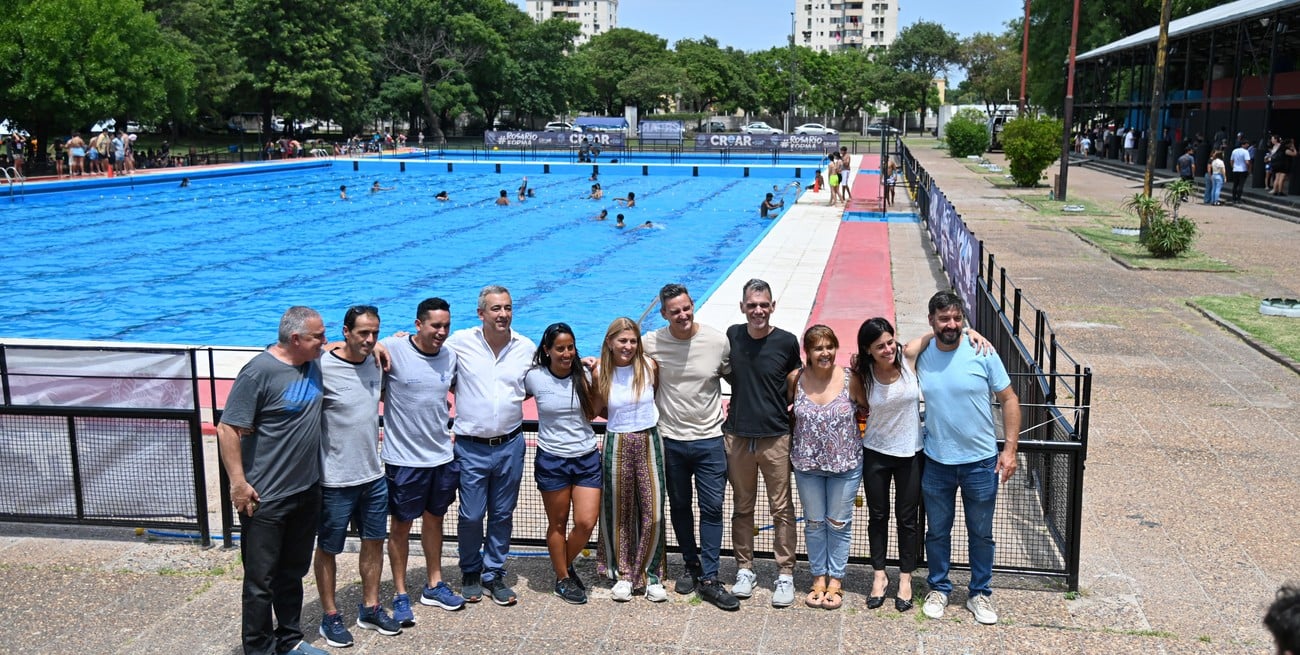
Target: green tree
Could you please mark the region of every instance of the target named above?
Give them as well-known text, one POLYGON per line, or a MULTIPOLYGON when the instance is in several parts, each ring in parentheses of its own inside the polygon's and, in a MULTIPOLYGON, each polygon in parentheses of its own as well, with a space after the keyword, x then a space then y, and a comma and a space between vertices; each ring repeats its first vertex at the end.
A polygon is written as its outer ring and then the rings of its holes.
POLYGON ((624 103, 637 106, 644 111, 652 109, 666 109, 673 97, 680 95, 688 96, 699 94, 686 77, 685 71, 671 62, 671 57, 654 65, 638 67, 617 84, 618 92, 624 103))
POLYGON ((919 21, 901 30, 889 51, 889 61, 902 72, 910 74, 908 78, 912 92, 917 99, 916 104, 920 111, 920 121, 922 132, 925 126, 925 114, 929 107, 929 91, 934 85, 934 80, 951 66, 959 61, 960 47, 957 37, 938 23, 919 21))
POLYGON ((1060 141, 1063 127, 1061 121, 1044 116, 1033 116, 1023 115, 1006 123, 1000 139, 1009 162, 1009 171, 1016 184, 1023 187, 1032 187, 1037 185, 1042 174, 1060 155, 1060 141))
POLYGON ((233 39, 244 58, 247 77, 243 85, 263 116, 263 131, 270 134, 272 115, 278 111, 287 117, 332 116, 363 102, 370 87, 373 59, 370 46, 379 40, 382 23, 376 4, 368 0, 335 0, 327 8, 310 8, 285 0, 234 0, 233 39))
POLYGON ((684 39, 675 43, 675 61, 685 75, 690 93, 683 98, 687 108, 701 113, 715 109, 728 113, 738 108, 751 104, 758 79, 753 68, 744 52, 730 47, 720 48, 716 39, 706 36, 699 40, 684 39))
POLYGON ((154 15, 144 11, 141 0, 18 0, 16 5, 0 13, 0 32, 8 36, 0 42, 0 103, 6 115, 35 133, 42 145, 54 133, 66 134, 67 130, 110 116, 156 121, 171 107, 187 103, 194 88, 194 69, 185 52, 163 34, 154 15))
POLYGON ((575 56, 580 60, 579 64, 589 80, 595 97, 590 108, 609 115, 621 114, 623 106, 629 103, 620 90, 620 84, 639 68, 656 66, 668 60, 667 41, 657 36, 630 28, 616 28, 595 36, 579 48, 575 56))
POLYGON ((182 124, 191 122, 195 117, 195 112, 210 118, 215 118, 236 108, 232 106, 232 94, 240 82, 245 79, 243 64, 235 43, 229 36, 228 31, 232 18, 232 4, 224 0, 145 0, 145 9, 156 15, 164 36, 192 62, 194 90, 191 103, 186 93, 169 96, 169 112, 174 134, 182 124))
POLYGON ((961 47, 961 65, 966 71, 965 88, 981 103, 985 105, 987 114, 991 117, 999 105, 1005 103, 1009 97, 1019 98, 1020 59, 1016 33, 1008 32, 1000 36, 987 33, 976 33, 963 41, 961 47))
POLYGON ((510 41, 511 54, 517 64, 516 80, 510 85, 507 100, 518 115, 549 117, 566 113, 571 99, 580 96, 581 86, 574 82, 579 78, 574 60, 565 53, 572 50, 574 42, 580 33, 580 27, 576 22, 555 18, 538 23, 531 24, 510 41))

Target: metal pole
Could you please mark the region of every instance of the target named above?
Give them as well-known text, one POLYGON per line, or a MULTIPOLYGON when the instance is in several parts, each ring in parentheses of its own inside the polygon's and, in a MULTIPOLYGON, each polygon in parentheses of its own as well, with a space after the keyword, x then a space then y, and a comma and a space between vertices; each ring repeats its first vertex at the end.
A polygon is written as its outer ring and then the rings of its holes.
POLYGON ((1078 28, 1080 8, 1080 0, 1073 0, 1073 12, 1071 24, 1071 37, 1068 60, 1067 81, 1067 87, 1064 105, 1064 124, 1057 193, 1056 200, 1065 201, 1067 197, 1069 157, 1070 151, 1070 140, 1073 124, 1073 101, 1078 28))
POLYGON ((1025 112, 1026 104, 1027 75, 1028 63, 1029 31, 1031 0, 1025 0, 1024 4, 1025 12, 1023 25, 1022 54, 1022 64, 1020 82, 1020 90, 1018 104, 1018 115, 1023 116, 1025 112))
POLYGON ((1168 29, 1171 12, 1172 0, 1163 0, 1157 45, 1153 85, 1148 126, 1148 149, 1143 180, 1143 195, 1151 196, 1151 192, 1158 140, 1158 122, 1163 101, 1166 73, 1166 64, 1168 44, 1168 29))

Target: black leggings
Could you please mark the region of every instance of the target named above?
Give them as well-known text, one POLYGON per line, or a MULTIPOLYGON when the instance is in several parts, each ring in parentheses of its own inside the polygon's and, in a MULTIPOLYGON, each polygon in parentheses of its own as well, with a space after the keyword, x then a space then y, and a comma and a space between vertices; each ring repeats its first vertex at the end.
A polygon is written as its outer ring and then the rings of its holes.
POLYGON ((895 457, 864 448, 863 481, 869 513, 868 531, 871 563, 874 570, 885 570, 888 544, 890 482, 892 478, 895 489, 895 515, 898 536, 900 571, 906 574, 916 569, 920 545, 918 528, 923 458, 920 453, 909 457, 895 457))

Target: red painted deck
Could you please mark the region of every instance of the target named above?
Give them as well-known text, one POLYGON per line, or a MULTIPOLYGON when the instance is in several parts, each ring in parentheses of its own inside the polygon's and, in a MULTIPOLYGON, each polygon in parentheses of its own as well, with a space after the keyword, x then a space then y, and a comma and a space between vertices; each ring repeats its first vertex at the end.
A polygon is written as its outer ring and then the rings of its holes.
POLYGON ((843 365, 847 365, 852 354, 857 351, 856 336, 861 323, 871 317, 882 316, 895 323, 895 311, 888 239, 888 224, 873 222, 841 222, 807 325, 825 324, 834 330, 840 344, 837 360, 843 365))
POLYGON ((851 198, 845 207, 845 211, 855 211, 859 212, 874 211, 881 211, 881 203, 882 193, 880 172, 875 168, 879 166, 879 158, 872 159, 869 155, 854 155, 851 161, 855 172, 851 175, 850 196, 851 198))

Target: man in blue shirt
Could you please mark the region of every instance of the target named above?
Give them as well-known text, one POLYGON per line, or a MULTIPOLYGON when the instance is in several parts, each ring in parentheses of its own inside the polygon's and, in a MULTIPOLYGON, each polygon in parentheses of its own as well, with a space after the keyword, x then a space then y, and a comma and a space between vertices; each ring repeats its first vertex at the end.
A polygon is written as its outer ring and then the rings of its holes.
POLYGON ((934 333, 934 343, 919 354, 917 371, 926 403, 924 447, 927 459, 922 477, 922 494, 927 514, 926 554, 929 590, 922 611, 931 618, 941 618, 953 587, 948 577, 951 558, 951 529, 954 518, 956 491, 961 490, 968 535, 971 573, 967 606, 979 623, 995 624, 998 618, 990 598, 994 543, 992 526, 998 481, 1006 482, 1017 469, 1017 447, 1020 424, 1020 406, 1002 362, 993 355, 979 355, 963 337, 964 320, 962 300, 950 291, 936 293, 929 301, 929 321, 934 333), (1001 405, 1005 444, 999 455, 990 395, 994 394, 1001 405))

